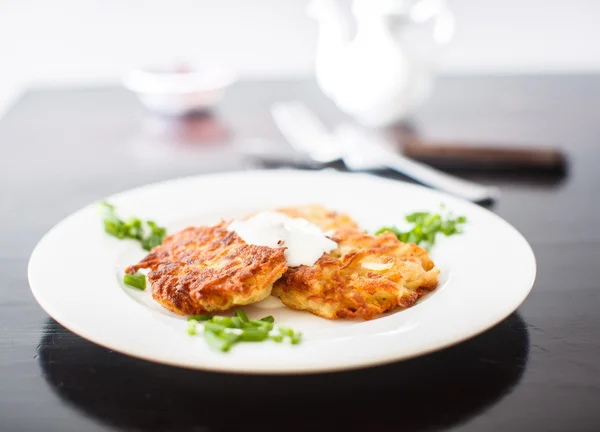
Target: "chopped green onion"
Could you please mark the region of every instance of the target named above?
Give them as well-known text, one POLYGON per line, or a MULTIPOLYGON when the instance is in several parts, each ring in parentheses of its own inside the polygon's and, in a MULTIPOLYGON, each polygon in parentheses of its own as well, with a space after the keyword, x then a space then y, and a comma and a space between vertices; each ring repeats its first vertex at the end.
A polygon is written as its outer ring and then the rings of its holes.
POLYGON ((240 340, 245 341, 252 342, 263 341, 268 338, 268 330, 264 329, 256 328, 246 328, 248 329, 243 329, 240 335, 240 340))
POLYGON ((273 327, 273 323, 265 321, 259 320, 250 320, 248 324, 249 324, 249 327, 254 327, 267 328, 272 329, 273 327))
POLYGON ((145 222, 150 228, 152 233, 160 236, 164 236, 166 233, 166 229, 162 227, 160 227, 154 222, 149 220, 145 222))
POLYGON ((278 326, 278 330, 281 336, 284 337, 289 337, 290 339, 290 343, 294 345, 299 344, 301 341, 302 337, 302 333, 299 332, 295 332, 291 329, 287 327, 282 326, 278 326))
POLYGON ((217 334, 219 337, 232 343, 233 343, 239 340, 240 338, 241 333, 234 333, 233 331, 229 331, 225 331, 217 334))
POLYGON ((411 243, 418 244, 420 241, 420 239, 416 233, 412 232, 410 232, 408 236, 407 243, 411 243))
POLYGON ((187 328, 189 336, 190 335, 196 335, 198 321, 191 319, 192 320, 188 320, 188 328, 187 328))
POLYGON ((113 236, 121 239, 125 237, 125 234, 122 229, 122 224, 120 221, 116 220, 109 219, 105 219, 104 222, 104 226, 105 232, 113 236))
POLYGON ((213 315, 209 314, 199 314, 201 315, 196 315, 188 316, 188 321, 194 320, 199 321, 206 321, 211 319, 213 315))
POLYGON ((148 251, 162 243, 167 233, 165 228, 158 226, 155 222, 151 221, 142 222, 139 218, 132 218, 127 221, 123 221, 117 217, 114 206, 106 202, 101 203, 104 219, 104 229, 106 233, 120 239, 130 238, 139 241, 142 247, 148 251), (147 228, 145 231, 144 227, 144 223, 147 228), (144 232, 149 230, 148 235, 144 232))
POLYGON ((204 326, 205 330, 217 333, 224 331, 228 327, 222 324, 216 323, 214 322, 208 321, 204 323, 204 326))
POLYGON ((233 327, 233 322, 232 318, 223 316, 213 316, 212 321, 214 323, 220 324, 226 327, 233 327))
POLYGON ((279 333, 284 336, 292 337, 294 333, 293 330, 287 327, 282 326, 278 326, 279 333))
POLYGON ((237 317, 243 322, 249 322, 249 320, 245 312, 241 309, 237 309, 236 312, 235 311, 237 317))
POLYGON ((127 272, 124 276, 124 283, 128 285, 136 288, 141 290, 145 290, 146 286, 146 276, 142 273, 138 271, 137 273, 133 274, 127 274, 127 272))
POLYGON ((126 237, 135 239, 140 240, 143 238, 143 232, 142 221, 137 218, 133 218, 123 224, 123 229, 126 237))
POLYGON ((284 337, 281 335, 274 335, 270 337, 274 342, 279 343, 281 343, 283 341, 284 337))
MULTIPOLYGON (((435 243, 436 234, 441 233, 447 236, 462 233, 461 225, 466 223, 466 217, 462 216, 455 218, 449 213, 443 215, 439 213, 419 212, 414 212, 405 217, 406 221, 415 225, 409 230, 404 232, 395 227, 382 227, 375 232, 375 236, 385 232, 392 232, 401 242, 418 244, 423 244, 426 249, 435 243)), ((443 204, 441 209, 444 210, 443 204)))
POLYGON ((430 244, 433 244, 435 240, 435 233, 427 233, 425 236, 425 241, 430 244))
POLYGON ((205 341, 212 347, 217 350, 224 352, 229 351, 233 343, 220 337, 215 333, 211 331, 204 331, 204 337, 205 341))
POLYGON ((226 352, 235 344, 241 342, 259 342, 267 340, 272 340, 277 343, 281 343, 287 336, 292 344, 297 344, 301 342, 302 333, 296 333, 291 329, 280 325, 274 334, 270 334, 274 327, 274 318, 271 316, 266 316, 259 320, 254 319, 250 319, 242 309, 237 309, 234 317, 220 316, 212 316, 209 314, 204 314, 188 317, 188 334, 193 335, 197 334, 197 326, 199 322, 203 323, 204 332, 203 332, 206 342, 212 347, 221 351, 226 352))
POLYGON ((302 338, 302 333, 298 332, 296 333, 294 333, 291 337, 291 344, 295 345, 300 343, 302 338))
POLYGON ((163 238, 163 237, 157 234, 153 233, 148 236, 148 237, 144 238, 141 240, 141 244, 144 250, 149 251, 153 249, 153 248, 162 244, 163 238))
POLYGON ((416 212, 406 216, 405 218, 407 222, 413 222, 417 223, 422 220, 429 216, 429 213, 425 212, 416 212))

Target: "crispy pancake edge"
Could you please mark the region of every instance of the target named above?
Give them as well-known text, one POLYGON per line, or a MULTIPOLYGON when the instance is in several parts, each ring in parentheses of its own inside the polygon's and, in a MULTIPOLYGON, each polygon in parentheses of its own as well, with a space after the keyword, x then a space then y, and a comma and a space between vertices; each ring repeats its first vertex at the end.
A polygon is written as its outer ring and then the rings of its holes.
POLYGON ((266 298, 271 292, 273 283, 283 275, 287 269, 283 248, 274 249, 262 246, 248 245, 234 232, 227 231, 227 221, 212 227, 190 227, 168 237, 163 244, 155 248, 139 263, 127 268, 126 272, 133 273, 142 268, 149 268, 148 280, 151 284, 153 298, 166 308, 176 313, 185 315, 226 310, 236 306, 246 305, 266 298))

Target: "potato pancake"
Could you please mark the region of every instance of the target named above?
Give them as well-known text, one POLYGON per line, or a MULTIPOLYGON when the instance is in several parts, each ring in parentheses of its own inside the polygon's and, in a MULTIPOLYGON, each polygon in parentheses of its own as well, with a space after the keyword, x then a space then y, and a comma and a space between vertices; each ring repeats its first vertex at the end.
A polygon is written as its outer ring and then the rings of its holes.
POLYGON ((388 232, 373 236, 353 227, 343 227, 336 230, 331 238, 339 244, 337 249, 324 255, 312 266, 301 266, 288 269, 285 275, 274 285, 273 292, 285 305, 298 310, 305 310, 322 317, 331 319, 344 318, 356 318, 371 319, 375 316, 398 306, 406 308, 412 306, 419 298, 437 287, 439 272, 425 250, 416 245, 400 242, 395 235, 388 232))
POLYGON ((228 223, 223 222, 215 226, 191 227, 170 236, 159 246, 154 248, 141 262, 126 269, 126 273, 134 273, 140 269, 150 269, 147 280, 151 283, 153 298, 167 309, 179 314, 192 315, 204 312, 222 311, 237 306, 245 305, 259 301, 269 296, 274 282, 282 276, 287 269, 283 248, 271 248, 263 246, 248 245, 235 233, 227 230, 228 223))
POLYGON ((344 228, 352 228, 359 229, 358 224, 346 214, 334 211, 326 208, 320 205, 307 205, 305 206, 299 206, 282 208, 275 210, 278 212, 294 218, 303 218, 316 225, 322 230, 326 232, 333 229, 344 228))

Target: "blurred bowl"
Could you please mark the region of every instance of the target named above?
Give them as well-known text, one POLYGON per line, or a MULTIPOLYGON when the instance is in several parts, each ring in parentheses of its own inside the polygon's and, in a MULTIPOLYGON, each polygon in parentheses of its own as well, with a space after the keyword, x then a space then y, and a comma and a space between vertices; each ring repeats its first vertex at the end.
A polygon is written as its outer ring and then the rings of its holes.
POLYGON ((195 112, 207 111, 222 99, 225 89, 235 81, 233 73, 217 68, 199 68, 175 66, 173 67, 150 67, 133 69, 124 78, 124 86, 135 93, 143 104, 148 110, 168 115, 183 115, 195 112))

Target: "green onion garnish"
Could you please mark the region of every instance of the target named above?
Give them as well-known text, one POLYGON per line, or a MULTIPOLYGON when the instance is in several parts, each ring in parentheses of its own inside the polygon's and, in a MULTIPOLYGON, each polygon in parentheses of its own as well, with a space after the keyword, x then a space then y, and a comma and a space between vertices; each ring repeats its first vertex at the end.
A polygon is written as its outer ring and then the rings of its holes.
POLYGON ((232 342, 220 337, 215 333, 211 331, 204 331, 204 337, 205 341, 212 347, 217 350, 225 352, 229 351, 232 345, 232 342))
POLYGON ((260 320, 250 320, 249 323, 245 323, 247 327, 255 327, 272 329, 273 327, 273 323, 268 322, 260 320))
POLYGON ((255 319, 249 319, 245 312, 241 309, 237 309, 234 317, 220 316, 212 316, 209 314, 204 314, 188 317, 188 334, 193 335, 197 334, 197 324, 203 325, 204 331, 204 339, 213 348, 226 353, 235 344, 241 342, 261 342, 267 340, 272 340, 279 343, 288 338, 290 343, 294 345, 300 343, 302 334, 294 331, 290 328, 281 326, 273 333, 274 323, 274 318, 270 315, 259 320, 255 319))
POLYGON ((268 338, 268 330, 260 328, 246 328, 248 329, 243 329, 240 335, 240 340, 245 341, 249 341, 254 342, 259 341, 263 341, 268 338))
POLYGON ((231 327, 234 328, 243 328, 246 323, 243 322, 240 318, 236 316, 231 318, 232 323, 231 327))
POLYGON ((295 345, 300 343, 302 338, 302 333, 298 332, 296 333, 294 333, 291 338, 291 344, 295 345))
POLYGON ((278 326, 279 333, 284 336, 292 337, 294 335, 294 331, 291 329, 287 327, 282 326, 278 326))
POLYGON ((217 333, 223 332, 226 328, 232 328, 225 326, 225 325, 209 321, 208 321, 204 323, 204 327, 206 331, 209 331, 217 333))
POLYGON ((223 325, 223 326, 233 328, 234 321, 230 317, 220 316, 213 316, 212 320, 210 320, 214 323, 217 323, 223 325))
POLYGON ((137 273, 133 274, 125 274, 124 277, 124 283, 128 285, 136 288, 140 290, 145 290, 146 286, 146 276, 142 273, 138 271, 137 273))
POLYGON ((105 219, 104 222, 104 228, 107 233, 121 239, 125 238, 125 233, 122 228, 122 224, 123 225, 121 221, 109 219, 105 219))
POLYGON ((237 309, 235 313, 236 313, 236 315, 241 321, 246 323, 250 321, 249 320, 245 312, 241 309, 237 309))
POLYGON ((191 320, 188 320, 188 326, 187 330, 189 335, 196 335, 198 321, 197 321, 193 319, 189 319, 191 320))
POLYGON ((206 321, 211 319, 213 315, 209 314, 199 314, 201 315, 189 316, 188 317, 188 321, 194 320, 199 321, 206 321))
POLYGON ((237 342, 240 338, 240 333, 235 333, 232 331, 225 330, 227 331, 225 331, 221 333, 217 333, 218 336, 223 339, 233 344, 233 343, 237 342))
POLYGON ((462 225, 467 222, 466 216, 460 216, 455 218, 449 213, 441 214, 443 213, 416 212, 408 215, 404 218, 408 222, 414 224, 412 228, 407 231, 402 231, 395 227, 383 227, 376 231, 374 235, 378 235, 384 232, 392 232, 401 241, 407 243, 412 243, 429 248, 434 245, 437 233, 441 233, 447 236, 462 233, 462 225))
POLYGON ((155 222, 151 221, 144 222, 138 218, 132 218, 127 221, 120 220, 116 214, 115 207, 107 202, 102 202, 101 205, 103 210, 104 220, 104 229, 106 233, 120 239, 127 238, 137 240, 145 250, 149 251, 162 243, 167 234, 166 229, 158 226, 155 222))

